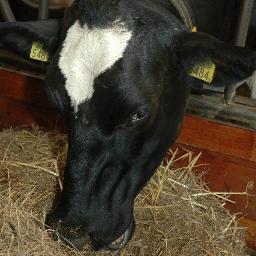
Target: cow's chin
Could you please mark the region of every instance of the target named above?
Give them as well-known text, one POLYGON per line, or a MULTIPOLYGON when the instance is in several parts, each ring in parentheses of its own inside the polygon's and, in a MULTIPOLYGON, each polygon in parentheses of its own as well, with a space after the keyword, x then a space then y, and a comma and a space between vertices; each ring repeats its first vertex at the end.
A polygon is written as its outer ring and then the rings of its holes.
MULTIPOLYGON (((64 226, 63 223, 51 215, 49 215, 46 220, 46 224, 48 228, 53 239, 57 241, 62 241, 66 245, 77 250, 82 251, 86 243, 90 242, 90 237, 83 229, 78 227, 76 228, 69 226, 64 226)), ((93 238, 93 246, 95 250, 103 249, 104 248, 110 250, 119 250, 125 247, 131 238, 134 232, 135 228, 135 223, 133 219, 130 225, 126 230, 121 236, 111 243, 106 243, 103 241, 98 241, 93 238)))

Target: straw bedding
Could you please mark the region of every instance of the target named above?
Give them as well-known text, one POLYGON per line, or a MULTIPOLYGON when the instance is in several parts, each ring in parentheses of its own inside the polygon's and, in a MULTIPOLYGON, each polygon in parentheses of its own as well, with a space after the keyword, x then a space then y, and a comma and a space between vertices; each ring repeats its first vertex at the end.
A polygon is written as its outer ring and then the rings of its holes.
POLYGON ((60 256, 65 255, 121 255, 125 256, 132 255, 144 256, 149 255, 197 256, 204 255, 247 255, 243 241, 244 231, 238 227, 234 217, 229 214, 223 206, 227 198, 209 193, 200 178, 195 176, 191 170, 203 168, 197 165, 198 156, 193 156, 192 152, 184 152, 181 158, 187 162, 186 167, 178 168, 174 165, 179 159, 177 152, 170 152, 171 159, 163 163, 149 184, 135 201, 135 216, 137 224, 137 228, 133 239, 125 249, 119 252, 92 252, 88 244, 83 252, 77 252, 62 245, 52 240, 45 229, 44 224, 45 214, 51 209, 55 196, 60 190, 62 185, 61 174, 65 165, 65 154, 66 136, 53 132, 44 132, 35 128, 19 130, 3 130, 0 134, 0 255, 33 255, 37 256, 48 255, 60 256))

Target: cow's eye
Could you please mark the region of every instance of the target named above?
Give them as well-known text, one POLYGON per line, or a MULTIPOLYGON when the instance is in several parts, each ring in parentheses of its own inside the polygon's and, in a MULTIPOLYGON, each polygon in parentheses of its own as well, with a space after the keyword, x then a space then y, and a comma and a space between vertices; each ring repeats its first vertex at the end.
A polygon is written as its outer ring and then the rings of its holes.
POLYGON ((143 107, 140 109, 132 115, 131 119, 131 123, 133 123, 134 124, 144 120, 148 117, 149 111, 147 107, 143 107))
POLYGON ((119 129, 123 130, 127 130, 132 129, 142 124, 148 119, 149 115, 149 108, 147 107, 142 107, 132 114, 128 120, 124 123, 116 127, 119 129))

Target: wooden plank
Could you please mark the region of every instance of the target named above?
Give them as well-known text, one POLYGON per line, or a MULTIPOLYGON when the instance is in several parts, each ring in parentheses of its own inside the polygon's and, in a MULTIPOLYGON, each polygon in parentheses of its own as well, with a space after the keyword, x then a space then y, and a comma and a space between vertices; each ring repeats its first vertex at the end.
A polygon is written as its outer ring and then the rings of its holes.
POLYGON ((53 129, 57 128, 63 129, 63 122, 60 116, 57 115, 54 111, 39 107, 35 105, 22 102, 1 96, 0 97, 0 126, 5 128, 21 126, 28 125, 28 126, 35 125, 43 127, 49 129, 53 129))
POLYGON ((245 97, 237 96, 232 104, 224 104, 224 99, 220 97, 216 97, 212 92, 212 95, 191 95, 189 102, 187 113, 195 114, 204 118, 212 119, 232 124, 234 126, 246 128, 253 130, 256 130, 256 100, 245 97))
POLYGON ((11 72, 2 70, 0 70, 0 94, 2 97, 6 97, 20 101, 31 103, 35 105, 43 107, 46 109, 51 109, 53 108, 48 99, 44 90, 44 86, 43 81, 38 79, 11 72))
POLYGON ((215 122, 207 120, 191 115, 187 115, 185 118, 182 130, 177 142, 194 146, 227 155, 250 161, 256 162, 256 132, 215 122))
POLYGON ((11 71, 15 73, 19 73, 25 75, 29 77, 40 77, 41 79, 45 76, 46 68, 47 65, 38 61, 28 60, 25 59, 12 52, 8 51, 4 49, 0 49, 0 68, 2 69, 11 71))

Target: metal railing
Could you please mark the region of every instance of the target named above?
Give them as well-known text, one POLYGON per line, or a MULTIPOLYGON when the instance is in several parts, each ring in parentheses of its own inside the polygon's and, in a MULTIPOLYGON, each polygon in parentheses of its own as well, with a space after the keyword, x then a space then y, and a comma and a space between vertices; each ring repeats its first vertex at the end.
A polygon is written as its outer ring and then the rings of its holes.
POLYGON ((0 11, 5 21, 11 21, 9 22, 15 21, 15 17, 13 13, 9 3, 8 0, 0 0, 0 11))
MULTIPOLYGON (((10 5, 8 0, 0 0, 0 12, 3 17, 5 21, 7 21, 11 22, 16 20, 10 5)), ((38 15, 38 19, 42 20, 43 19, 47 19, 49 15, 49 0, 40 0, 39 2, 38 15)))
POLYGON ((253 7, 254 0, 243 0, 241 3, 241 10, 239 15, 238 16, 238 21, 235 38, 235 45, 242 47, 244 47, 245 46, 249 28, 250 24, 253 7))

